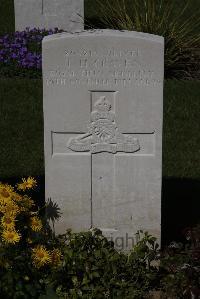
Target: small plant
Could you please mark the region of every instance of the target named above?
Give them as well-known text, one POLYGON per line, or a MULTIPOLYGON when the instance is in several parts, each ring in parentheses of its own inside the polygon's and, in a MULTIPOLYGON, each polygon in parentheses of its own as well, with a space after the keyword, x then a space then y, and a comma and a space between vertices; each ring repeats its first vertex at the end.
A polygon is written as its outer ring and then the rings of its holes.
POLYGON ((161 259, 161 265, 160 270, 162 274, 161 284, 165 294, 165 298, 171 298, 196 299, 200 298, 200 226, 195 226, 197 227, 186 229, 185 232, 185 236, 188 242, 184 245, 179 243, 173 242, 163 251, 161 259))
POLYGON ((134 0, 130 1, 126 0, 115 0, 114 2, 110 0, 97 0, 101 13, 101 22, 104 28, 109 28, 121 30, 130 30, 149 33, 164 36, 165 40, 165 74, 166 78, 174 77, 179 79, 200 78, 200 37, 198 29, 200 22, 200 15, 198 12, 188 18, 186 17, 187 5, 181 2, 178 8, 175 5, 174 1, 162 0, 134 0))
POLYGON ((26 30, 20 32, 16 31, 15 33, 11 34, 7 34, 1 37, 0 38, 0 75, 8 77, 18 76, 19 77, 24 77, 24 76, 36 78, 41 77, 42 59, 41 48, 42 44, 42 40, 45 36, 53 34, 60 32, 57 28, 48 30, 35 28, 31 29, 27 28, 26 30))
POLYGON ((63 261, 62 265, 56 269, 53 275, 52 282, 59 298, 87 298, 102 299, 107 298, 114 299, 139 299, 144 297, 154 285, 158 268, 151 263, 156 259, 158 254, 158 244, 156 244, 155 239, 146 233, 140 234, 142 238, 129 254, 121 253, 114 248, 113 242, 109 241, 103 236, 101 231, 96 228, 91 231, 80 233, 73 233, 69 230, 65 235, 59 237, 62 245, 63 261))

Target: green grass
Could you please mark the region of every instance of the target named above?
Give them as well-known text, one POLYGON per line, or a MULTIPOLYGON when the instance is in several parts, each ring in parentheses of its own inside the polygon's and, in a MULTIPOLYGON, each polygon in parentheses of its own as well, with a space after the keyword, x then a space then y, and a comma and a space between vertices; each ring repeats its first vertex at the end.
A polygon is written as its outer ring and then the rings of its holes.
MULTIPOLYGON (((20 79, 0 79, 0 101, 1 105, 0 114, 0 155, 1 159, 0 168, 0 179, 25 176, 27 175, 40 176, 44 174, 43 143, 43 123, 42 100, 42 80, 20 79)), ((168 177, 191 178, 200 178, 200 151, 199 147, 200 141, 200 124, 199 119, 200 103, 199 99, 200 87, 200 82, 190 81, 165 81, 164 104, 164 123, 163 146, 163 176, 168 177)))
POLYGON ((165 82, 164 95, 164 119, 163 142, 163 175, 167 177, 190 178, 200 178, 200 123, 199 119, 200 103, 199 99, 200 89, 200 81, 181 81, 171 80, 165 82))
POLYGON ((15 27, 14 14, 14 0, 0 0, 0 35, 5 33, 12 32, 13 32, 15 27))
POLYGON ((5 178, 20 177, 23 175, 41 175, 44 173, 43 150, 43 123, 42 100, 42 84, 41 80, 32 80, 28 79, 24 80, 20 79, 17 80, 13 79, 0 79, 0 101, 1 105, 0 114, 0 161, 1 159, 0 168, 0 179, 5 178))

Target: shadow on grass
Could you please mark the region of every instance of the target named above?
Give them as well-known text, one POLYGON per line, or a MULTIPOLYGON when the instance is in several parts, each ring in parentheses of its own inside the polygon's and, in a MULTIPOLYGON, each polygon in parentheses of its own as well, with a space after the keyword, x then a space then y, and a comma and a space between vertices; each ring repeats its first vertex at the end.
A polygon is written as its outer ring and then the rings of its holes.
POLYGON ((184 237, 182 233, 184 228, 193 226, 200 223, 200 202, 199 198, 200 194, 200 180, 181 178, 163 178, 162 191, 162 245, 165 245, 174 240, 177 241, 184 241, 184 237))

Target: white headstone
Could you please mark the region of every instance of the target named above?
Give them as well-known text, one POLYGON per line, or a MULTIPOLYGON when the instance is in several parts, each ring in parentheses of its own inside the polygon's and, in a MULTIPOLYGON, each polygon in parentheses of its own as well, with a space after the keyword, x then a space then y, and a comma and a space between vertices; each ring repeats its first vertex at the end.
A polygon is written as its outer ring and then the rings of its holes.
POLYGON ((117 246, 123 241, 122 247, 126 249, 132 247, 132 239, 137 230, 146 230, 160 238, 161 211, 162 123, 164 58, 164 42, 162 37, 141 33, 123 31, 100 30, 96 31, 86 31, 78 34, 59 34, 47 37, 43 42, 44 115, 45 147, 45 166, 46 198, 50 197, 59 204, 63 214, 57 226, 57 232, 63 232, 67 228, 71 228, 75 231, 87 230, 93 227, 99 227, 107 237, 112 238, 117 246))
POLYGON ((83 15, 84 17, 84 0, 14 0, 15 10, 15 29, 19 31, 23 31, 26 27, 35 28, 39 28, 52 29, 56 27, 70 32, 78 31, 83 30, 84 26, 83 15))

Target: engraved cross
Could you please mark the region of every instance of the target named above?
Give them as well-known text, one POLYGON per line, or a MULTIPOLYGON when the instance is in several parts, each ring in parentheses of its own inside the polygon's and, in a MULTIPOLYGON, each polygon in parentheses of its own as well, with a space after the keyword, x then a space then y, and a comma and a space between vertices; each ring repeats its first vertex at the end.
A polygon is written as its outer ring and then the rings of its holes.
POLYGON ((117 117, 115 112, 116 98, 118 92, 114 91, 91 91, 91 115, 90 120, 88 123, 88 132, 83 132, 69 133, 63 134, 53 133, 53 154, 64 152, 70 155, 82 154, 90 157, 91 195, 91 227, 99 227, 102 231, 107 233, 117 231, 115 224, 115 212, 114 208, 107 209, 109 202, 111 207, 115 207, 115 199, 117 167, 120 158, 121 160, 124 156, 147 155, 153 155, 155 146, 154 141, 154 132, 147 133, 121 132, 118 126, 117 117), (104 220, 106 217, 106 227, 105 229, 104 220))

